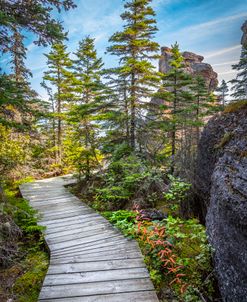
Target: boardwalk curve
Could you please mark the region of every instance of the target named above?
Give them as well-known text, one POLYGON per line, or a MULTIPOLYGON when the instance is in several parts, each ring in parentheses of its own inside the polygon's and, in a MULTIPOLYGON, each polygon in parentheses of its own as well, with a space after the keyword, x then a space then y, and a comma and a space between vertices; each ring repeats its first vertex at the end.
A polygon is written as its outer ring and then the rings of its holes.
POLYGON ((143 302, 158 302, 156 294, 148 272, 143 261, 143 257, 136 242, 126 238, 105 219, 69 192, 64 186, 75 181, 70 177, 58 177, 21 185, 20 189, 23 197, 29 200, 31 206, 37 210, 41 216, 39 224, 46 227, 45 238, 50 250, 50 265, 39 296, 39 301, 44 302, 56 301, 61 302, 143 302))

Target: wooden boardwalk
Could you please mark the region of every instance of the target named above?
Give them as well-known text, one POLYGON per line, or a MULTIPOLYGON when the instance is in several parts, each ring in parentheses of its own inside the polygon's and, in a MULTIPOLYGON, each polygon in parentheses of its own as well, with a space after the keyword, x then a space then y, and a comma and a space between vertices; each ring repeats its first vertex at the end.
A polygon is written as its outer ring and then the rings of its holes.
POLYGON ((46 226, 45 237, 50 250, 50 265, 39 296, 39 301, 46 302, 54 301, 61 302, 143 302, 158 302, 156 294, 148 272, 143 261, 143 257, 136 242, 126 238, 105 219, 94 211, 65 189, 64 185, 73 182, 72 177, 58 177, 45 180, 24 184, 20 187, 23 197, 30 201, 31 206, 41 213, 40 225, 46 226))

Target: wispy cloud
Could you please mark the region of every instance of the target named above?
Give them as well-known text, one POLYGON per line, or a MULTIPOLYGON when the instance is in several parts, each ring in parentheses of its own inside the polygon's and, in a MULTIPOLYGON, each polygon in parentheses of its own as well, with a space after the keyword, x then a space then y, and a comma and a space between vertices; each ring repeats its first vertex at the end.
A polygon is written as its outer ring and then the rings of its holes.
MULTIPOLYGON (((206 22, 200 23, 195 24, 183 27, 183 28, 176 31, 171 31, 166 34, 166 40, 168 40, 170 44, 178 41, 181 45, 185 45, 187 48, 187 45, 196 44, 197 46, 206 41, 211 37, 219 36, 223 33, 232 31, 232 28, 235 28, 235 24, 241 22, 241 18, 243 21, 247 16, 247 12, 243 12, 245 13, 240 13, 217 18, 206 22)), ((209 45, 204 45, 207 47, 209 45)), ((239 30, 240 33, 240 27, 239 30)))
POLYGON ((218 73, 219 76, 227 75, 231 75, 236 74, 236 71, 232 70, 228 71, 226 71, 224 72, 218 73))
POLYGON ((234 61, 230 61, 219 63, 212 64, 212 66, 219 66, 230 65, 238 63, 238 61, 236 60, 234 61))
POLYGON ((234 51, 239 50, 241 49, 241 45, 236 45, 234 46, 230 46, 232 47, 225 48, 211 52, 207 54, 204 54, 205 58, 208 59, 213 57, 217 57, 227 53, 230 52, 234 51))
POLYGON ((241 13, 219 18, 206 22, 200 24, 192 25, 194 26, 189 26, 184 30, 194 31, 198 31, 198 33, 201 33, 201 30, 207 30, 211 28, 221 24, 230 22, 243 18, 247 17, 247 12, 243 12, 245 13, 241 13))

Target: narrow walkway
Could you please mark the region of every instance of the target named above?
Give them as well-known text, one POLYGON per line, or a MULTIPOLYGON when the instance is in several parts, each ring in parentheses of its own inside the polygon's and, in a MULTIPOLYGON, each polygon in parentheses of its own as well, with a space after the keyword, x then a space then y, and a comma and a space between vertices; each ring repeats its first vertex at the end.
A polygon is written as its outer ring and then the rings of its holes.
POLYGON ((55 301, 64 302, 158 302, 156 294, 143 260, 138 244, 134 241, 126 238, 105 219, 94 211, 65 189, 64 185, 74 182, 71 177, 59 177, 25 184, 20 187, 23 197, 30 201, 31 206, 41 213, 40 225, 46 226, 45 237, 50 250, 50 265, 38 301, 45 302, 55 301))

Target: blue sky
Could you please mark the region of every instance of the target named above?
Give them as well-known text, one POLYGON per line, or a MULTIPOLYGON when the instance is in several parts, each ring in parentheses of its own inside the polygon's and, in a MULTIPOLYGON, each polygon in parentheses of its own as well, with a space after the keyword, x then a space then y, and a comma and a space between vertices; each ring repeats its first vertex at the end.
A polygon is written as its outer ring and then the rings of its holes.
MULTIPOLYGON (((210 63, 219 74, 219 80, 223 79, 228 80, 232 79, 235 75, 231 68, 232 64, 238 61, 240 54, 240 41, 242 33, 240 27, 247 18, 247 0, 153 0, 153 6, 157 15, 157 20, 159 31, 156 36, 156 40, 162 46, 169 46, 176 41, 178 42, 182 51, 191 51, 204 56, 205 58, 204 62, 210 63)), ((85 37, 86 35, 90 35, 96 39, 96 47, 100 56, 104 59, 106 66, 111 66, 117 61, 114 57, 104 54, 108 43, 108 39, 116 30, 120 30, 122 25, 120 15, 123 10, 123 0, 76 0, 77 8, 68 12, 63 12, 59 16, 59 20, 64 23, 65 30, 69 32, 69 41, 66 43, 70 52, 76 51, 78 41, 85 37)), ((30 35, 25 42, 28 49, 27 60, 27 66, 33 71, 33 77, 31 80, 32 87, 37 90, 43 98, 45 93, 40 86, 43 73, 46 69, 46 59, 43 54, 49 52, 49 48, 43 48, 35 46, 31 41, 30 35)), ((2 66, 6 66, 7 62, 6 57, 0 61, 2 66)))

